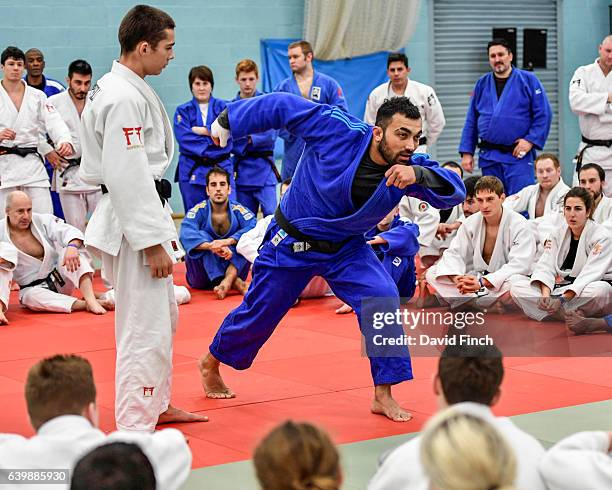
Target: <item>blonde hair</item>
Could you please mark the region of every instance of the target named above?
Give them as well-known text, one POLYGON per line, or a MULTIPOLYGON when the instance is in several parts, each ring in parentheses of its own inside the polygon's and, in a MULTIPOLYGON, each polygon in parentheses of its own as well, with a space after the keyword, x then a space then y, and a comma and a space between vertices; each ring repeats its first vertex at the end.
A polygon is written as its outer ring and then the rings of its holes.
POLYGON ((517 464, 513 451, 495 428, 482 418, 458 411, 452 407, 435 417, 428 423, 422 436, 421 451, 421 461, 425 471, 431 481, 431 487, 441 490, 512 490, 517 473, 517 464))
POLYGON ((264 490, 339 490, 342 480, 339 455, 335 446, 326 432, 309 423, 295 423, 289 420, 272 430, 260 443, 255 450, 253 459, 258 480, 264 490))

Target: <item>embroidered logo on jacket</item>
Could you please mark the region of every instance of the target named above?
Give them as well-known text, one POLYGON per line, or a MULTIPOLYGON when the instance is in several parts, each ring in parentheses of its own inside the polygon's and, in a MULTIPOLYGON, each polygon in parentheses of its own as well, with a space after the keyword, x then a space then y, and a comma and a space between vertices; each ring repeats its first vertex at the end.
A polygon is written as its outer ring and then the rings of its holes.
POLYGON ((143 147, 142 142, 141 133, 142 127, 124 127, 123 130, 126 141, 126 146, 127 144, 128 149, 135 148, 143 147), (139 140, 136 143, 136 137, 139 140))
POLYGON ((153 397, 154 387, 143 387, 143 396, 146 397, 153 397))

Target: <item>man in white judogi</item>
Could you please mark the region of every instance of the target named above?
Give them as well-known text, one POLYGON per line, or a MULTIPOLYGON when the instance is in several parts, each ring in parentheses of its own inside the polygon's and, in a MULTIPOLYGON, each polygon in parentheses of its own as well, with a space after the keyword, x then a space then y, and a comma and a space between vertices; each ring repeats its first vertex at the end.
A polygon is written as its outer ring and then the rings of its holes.
POLYGON ((517 193, 508 197, 504 202, 504 206, 519 213, 526 213, 538 243, 542 242, 554 228, 558 219, 562 219, 563 199, 569 188, 562 180, 560 162, 554 154, 542 153, 536 158, 534 163, 537 183, 526 187, 517 193))
POLYGON ((32 213, 32 199, 23 191, 13 191, 6 198, 6 218, 0 221, 0 241, 9 243, 18 250, 13 277, 20 286, 20 301, 22 305, 35 311, 46 311, 68 313, 73 311, 86 310, 96 314, 105 314, 107 309, 112 309, 112 304, 106 301, 100 301, 96 299, 92 284, 93 270, 86 256, 82 256, 84 236, 81 232, 53 215, 32 213), (80 300, 70 294, 77 287, 85 298, 80 300))
POLYGON ((586 163, 596 163, 602 166, 606 174, 605 181, 609 184, 603 189, 606 195, 612 198, 612 49, 612 35, 605 37, 599 47, 599 57, 591 64, 579 67, 575 72, 570 82, 569 91, 569 101, 572 111, 578 115, 581 134, 581 142, 578 148, 578 161, 586 163))
POLYGON ((69 129, 43 92, 28 86, 21 78, 25 61, 25 54, 16 47, 7 47, 1 55, 1 66, 4 73, 0 86, 0 208, 4 208, 4 201, 7 195, 14 190, 23 190, 32 198, 34 211, 40 213, 53 213, 52 204, 49 189, 49 180, 43 162, 44 150, 41 143, 47 132, 55 145, 57 153, 64 158, 74 153, 69 129))
POLYGON ((573 490, 579 488, 583 490, 598 490, 612 488, 612 459, 610 455, 612 451, 612 432, 598 431, 584 431, 566 437, 549 449, 540 462, 539 471, 549 488, 556 490, 573 490))
POLYGON ((68 89, 50 97, 49 102, 53 104, 57 111, 69 128, 75 151, 69 159, 64 159, 50 147, 45 152, 47 159, 55 168, 52 185, 52 189, 59 193, 60 199, 66 222, 84 232, 86 224, 87 215, 93 212, 102 195, 100 186, 84 183, 78 172, 82 154, 80 139, 81 115, 86 103, 86 97, 91 85, 92 73, 91 65, 83 60, 75 60, 69 65, 67 81, 68 89))
MULTIPOLYGON (((452 346, 446 348, 440 357, 438 371, 434 380, 434 392, 437 398, 439 410, 443 410, 450 406, 459 411, 483 418, 498 430, 515 453, 518 465, 516 483, 517 487, 532 490, 542 490, 546 488, 538 472, 538 463, 544 455, 544 448, 535 438, 519 428, 508 418, 495 416, 491 409, 499 400, 503 392, 500 388, 504 373, 501 353, 495 346, 482 346, 466 348, 452 346)), ((401 489, 428 490, 432 487, 420 461, 421 436, 417 435, 393 450, 382 456, 380 466, 368 486, 368 490, 397 490, 401 489)))
POLYGON ((418 240, 420 247, 420 256, 424 249, 431 247, 436 235, 440 221, 440 215, 437 209, 433 208, 430 204, 413 197, 404 196, 400 201, 399 206, 399 214, 401 218, 406 218, 415 224, 419 226, 419 235, 418 240))
POLYGON ((589 164, 583 165, 579 173, 579 186, 588 190, 591 194, 594 200, 595 209, 592 213, 592 220, 601 225, 612 231, 612 198, 606 196, 603 192, 605 185, 605 172, 601 166, 590 162, 589 164))
POLYGON ((374 89, 369 95, 364 116, 364 121, 371 125, 375 125, 377 111, 384 102, 390 98, 404 96, 410 99, 413 104, 417 106, 421 115, 423 126, 421 141, 414 153, 427 153, 428 148, 435 144, 445 125, 445 117, 440 103, 432 87, 407 78, 411 70, 408 65, 408 59, 404 53, 390 53, 387 60, 387 73, 390 80, 374 89))
POLYGON ((505 198, 502 181, 492 176, 481 177, 476 185, 475 191, 480 211, 466 219, 460 228, 455 238, 438 263, 431 267, 426 274, 427 281, 436 291, 436 295, 454 308, 469 306, 479 308, 487 308, 502 300, 498 306, 511 305, 507 298, 512 281, 530 273, 532 261, 536 251, 535 238, 524 217, 502 205, 505 198))
POLYGON ((173 57, 175 23, 169 15, 156 8, 140 5, 131 9, 122 20, 119 29, 121 60, 113 62, 112 70, 101 78, 91 92, 82 117, 82 148, 81 177, 89 184, 106 186, 108 192, 103 195, 86 228, 86 243, 101 252, 104 270, 115 289, 116 310, 115 323, 117 349, 115 414, 118 429, 152 433, 157 423, 207 421, 206 417, 185 412, 170 405, 172 370, 172 346, 178 315, 172 280, 172 268, 179 255, 178 237, 166 199, 168 182, 161 180, 172 159, 174 149, 172 132, 166 111, 156 93, 144 80, 145 75, 159 75, 173 57))
MULTIPOLYGON (((18 468, 30 471, 68 470, 71 476, 73 468, 80 458, 97 447, 113 442, 124 442, 137 444, 147 456, 154 470, 158 490, 175 490, 181 488, 190 474, 192 455, 184 436, 177 429, 167 429, 150 434, 135 434, 122 431, 105 434, 98 427, 98 408, 96 402, 96 392, 91 365, 86 359, 75 355, 57 355, 39 361, 29 370, 25 391, 28 413, 36 435, 28 438, 15 434, 0 434, 0 459, 3 468, 18 468)), ((22 481, 2 485, 2 489, 17 490, 69 490, 70 480, 60 484, 32 484, 22 481)))

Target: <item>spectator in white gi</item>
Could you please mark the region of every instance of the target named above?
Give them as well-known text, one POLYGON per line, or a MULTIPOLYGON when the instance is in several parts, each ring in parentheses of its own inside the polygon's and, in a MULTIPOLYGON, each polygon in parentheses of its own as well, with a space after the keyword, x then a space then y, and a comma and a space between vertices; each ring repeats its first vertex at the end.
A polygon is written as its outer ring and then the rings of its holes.
POLYGON ((113 305, 107 301, 97 299, 92 284, 93 270, 86 256, 82 255, 84 237, 82 232, 50 214, 32 213, 32 199, 23 191, 14 191, 6 197, 6 217, 0 223, 0 240, 14 245, 18 250, 16 266, 13 273, 14 279, 20 286, 20 303, 31 310, 69 313, 73 311, 85 310, 97 314, 105 314, 107 309, 113 309, 113 305), (71 295, 75 288, 79 289, 85 299, 79 299, 71 295))
POLYGON ((569 91, 569 101, 572 111, 578 115, 581 135, 581 142, 578 147, 577 162, 577 172, 582 162, 597 163, 604 168, 606 175, 605 179, 608 183, 604 189, 606 195, 612 198, 612 77, 608 75, 612 70, 612 35, 607 35, 599 46, 599 57, 591 64, 579 67, 575 72, 570 82, 569 91))
MULTIPOLYGON (((497 404, 502 394, 501 385, 504 374, 501 351, 495 346, 448 346, 443 352, 439 360, 433 387, 437 399, 439 411, 451 406, 454 411, 483 419, 496 428, 517 455, 517 465, 516 484, 521 488, 532 490, 544 490, 545 487, 538 473, 537 466, 544 453, 542 445, 533 437, 520 429, 507 417, 496 417, 490 408, 497 404)), ((417 435, 390 452, 383 454, 379 468, 368 486, 368 490, 429 489, 436 481, 431 481, 426 469, 421 462, 420 456, 424 440, 424 435, 417 435)), ((466 486, 462 488, 478 488, 466 486)), ((514 475, 509 483, 514 481, 514 475)))
MULTIPOLYGON (((137 444, 149 459, 154 469, 158 490, 173 490, 181 488, 190 473, 192 457, 185 438, 179 430, 170 428, 150 434, 139 434, 128 432, 113 432, 107 435, 98 429, 99 412, 96 402, 96 388, 90 363, 78 355, 56 355, 37 362, 28 373, 25 390, 26 403, 29 417, 36 434, 29 438, 16 434, 0 434, 0 459, 3 468, 17 468, 27 470, 72 470, 80 458, 96 447, 112 442, 127 442, 137 444)), ((38 484, 27 485, 22 481, 2 486, 8 490, 35 490, 46 487, 38 484)), ((70 487, 69 482, 48 487, 59 490, 66 490, 70 487)))
POLYGON ((508 294, 512 282, 531 272, 532 260, 536 250, 535 238, 524 217, 502 205, 505 199, 504 186, 498 178, 493 176, 484 176, 476 183, 475 191, 480 211, 465 220, 451 244, 438 262, 427 271, 426 276, 428 283, 435 289, 437 297, 447 303, 453 308, 471 308, 480 309, 494 307, 501 313, 507 306, 513 306, 508 294))
POLYGON ((393 97, 405 96, 418 108, 421 115, 423 127, 420 143, 415 152, 427 153, 429 147, 435 144, 445 125, 445 119, 441 105, 432 87, 416 81, 409 78, 410 69, 407 56, 402 53, 390 53, 387 60, 387 73, 389 77, 389 81, 378 86, 370 93, 366 106, 364 120, 371 125, 375 125, 377 111, 384 102, 393 97))
POLYGON ((612 234, 589 218, 593 208, 593 200, 591 194, 583 188, 575 187, 566 194, 564 201, 564 223, 554 230, 544 242, 542 255, 536 265, 530 278, 525 277, 514 282, 511 289, 511 296, 528 317, 541 321, 546 318, 564 319, 564 311, 580 309, 585 315, 602 315, 612 300, 612 286, 608 281, 612 280, 612 234))

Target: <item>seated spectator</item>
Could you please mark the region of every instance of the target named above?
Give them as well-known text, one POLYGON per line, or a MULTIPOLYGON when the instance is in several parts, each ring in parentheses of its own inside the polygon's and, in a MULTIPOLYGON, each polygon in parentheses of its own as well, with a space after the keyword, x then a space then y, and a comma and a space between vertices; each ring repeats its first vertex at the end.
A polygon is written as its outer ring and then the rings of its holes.
POLYGON ((231 191, 229 174, 223 168, 215 167, 206 176, 206 191, 209 198, 192 207, 187 213, 180 227, 180 240, 187 253, 186 260, 186 278, 189 285, 194 288, 214 291, 219 299, 224 299, 229 291, 233 289, 244 295, 248 288, 244 281, 248 275, 250 263, 236 251, 236 245, 242 234, 256 226, 256 219, 253 213, 228 197, 231 191))
MULTIPOLYGON (((79 459, 94 448, 109 442, 129 442, 137 444, 149 458, 154 469, 159 490, 180 488, 188 477, 191 465, 191 453, 182 433, 175 429, 167 429, 148 434, 124 431, 106 435, 98 429, 98 409, 96 403, 96 392, 91 365, 86 359, 75 355, 58 355, 38 361, 30 370, 27 377, 25 392, 28 413, 36 435, 30 438, 14 434, 0 434, 0 461, 3 468, 16 468, 32 470, 49 469, 73 469, 79 459)), ((17 490, 24 487, 20 484, 4 487, 17 490)), ((53 489, 64 490, 69 486, 56 485, 53 489)))
POLYGON ((210 136, 210 128, 212 124, 226 106, 226 102, 212 96, 214 85, 214 79, 212 71, 207 66, 195 66, 189 72, 189 85, 193 96, 191 100, 177 107, 174 117, 174 133, 179 145, 179 157, 175 175, 175 180, 179 185, 185 212, 206 198, 205 186, 207 173, 217 165, 227 171, 230 178, 230 187, 234 190, 234 172, 230 152, 232 146, 223 148, 214 144, 210 136))
POLYGON ((568 329, 577 335, 601 332, 612 333, 612 314, 608 314, 600 318, 591 318, 585 317, 583 312, 580 310, 570 310, 565 313, 565 319, 568 329))
POLYGON ((540 472, 549 489, 554 490, 599 490, 612 488, 612 432, 598 431, 576 433, 563 439, 548 450, 540 463, 540 472))
MULTIPOLYGON (((431 297, 425 275, 427 269, 437 262, 445 250, 449 247, 452 240, 455 236, 457 230, 461 225, 464 219, 463 208, 465 203, 461 203, 449 209, 437 210, 439 217, 439 223, 430 245, 426 246, 422 246, 419 254, 420 258, 420 266, 417 271, 419 286, 419 297, 416 304, 417 308, 431 306, 432 302, 428 299, 431 297)), ((463 178, 463 170, 460 165, 452 161, 448 161, 441 166, 455 172, 463 178)))
MULTIPOLYGON (((263 242, 266 232, 273 218, 273 215, 268 215, 258 221, 255 227, 245 232, 240 238, 236 246, 236 251, 252 264, 254 263, 258 255, 259 248, 263 242)), ((332 295, 333 294, 327 283, 322 277, 315 276, 308 284, 298 298, 315 298, 332 295)), ((288 177, 281 185, 280 192, 282 197, 288 189, 292 179, 288 177)))
POLYGON ((274 429, 262 440, 255 450, 253 460, 258 480, 263 490, 301 490, 305 489, 320 490, 339 490, 343 480, 339 454, 334 444, 324 431, 308 423, 295 423, 291 421, 287 421, 274 429))
POLYGON ((444 253, 440 261, 429 269, 426 274, 427 281, 435 289, 437 297, 447 303, 453 308, 465 308, 484 309, 494 306, 500 313, 504 307, 512 304, 508 299, 511 282, 531 272, 531 263, 536 251, 535 239, 523 216, 502 206, 505 199, 503 184, 498 178, 490 176, 480 178, 475 187, 476 198, 480 211, 466 219, 449 247, 444 253))
POLYGON ((463 214, 466 219, 473 214, 477 213, 479 211, 478 204, 475 197, 475 188, 476 184, 480 178, 479 176, 472 176, 464 179, 464 184, 466 188, 466 198, 463 203, 462 208, 463 214))
MULTIPOLYGON (((413 297, 416 287, 416 280, 415 257, 419 249, 419 227, 406 218, 400 218, 395 208, 373 228, 366 235, 367 243, 371 245, 373 250, 387 272, 391 277, 397 287, 401 300, 405 303, 413 297)), ((353 309, 349 306, 344 304, 335 311, 339 314, 350 313, 353 309)))
MULTIPOLYGON (((491 409, 500 399, 504 371, 501 352, 495 346, 476 346, 470 347, 448 346, 439 358, 438 371, 434 380, 434 390, 440 411, 452 405, 457 412, 479 417, 488 422, 496 428, 515 452, 517 457, 518 470, 516 481, 517 487, 532 490, 541 490, 545 489, 536 467, 545 450, 535 438, 519 429, 508 417, 495 417, 491 409)), ((368 490, 394 490, 406 488, 432 488, 420 460, 422 437, 420 434, 387 454, 369 485, 368 490)))
POLYGON ((73 471, 70 490, 156 490, 156 481, 153 468, 149 460, 137 444, 116 442, 103 445, 95 449, 80 459, 73 471))
POLYGON ((606 185, 605 178, 605 172, 602 167, 594 163, 589 163, 582 166, 578 174, 579 186, 588 190, 593 198, 593 209, 591 217, 597 223, 606 227, 607 229, 612 231, 612 198, 606 196, 603 191, 606 185))
POLYGON ((13 191, 6 198, 6 217, 0 223, 0 240, 15 246, 18 250, 16 266, 13 273, 14 279, 20 286, 20 301, 23 306, 35 311, 45 311, 67 313, 74 311, 85 310, 95 314, 103 314, 115 307, 110 301, 97 299, 92 284, 93 270, 83 247, 84 236, 78 229, 49 214, 32 213, 32 199, 23 191, 13 191), (71 295, 75 288, 79 289, 85 299, 78 299, 71 295))
MULTIPOLYGON (((281 182, 279 173, 276 167, 273 153, 277 134, 276 130, 269 130, 261 133, 256 133, 233 141, 233 167, 236 173, 236 191, 237 201, 249 209, 257 216, 260 205, 263 216, 273 215, 277 204, 276 189, 276 184, 281 182)), ((236 67, 236 81, 240 89, 234 101, 261 95, 263 94, 256 89, 259 78, 257 65, 253 60, 245 59, 239 62, 236 67)))
POLYGON ((421 448, 421 460, 424 470, 431 482, 431 488, 438 490, 492 490, 514 490, 513 482, 516 477, 516 458, 512 449, 494 426, 480 417, 461 412, 450 408, 430 421, 423 432, 421 448))
POLYGON ((584 315, 603 315, 612 300, 612 287, 608 281, 612 280, 612 237, 609 231, 588 217, 592 215, 593 201, 590 193, 583 188, 575 187, 566 194, 564 200, 564 222, 547 237, 543 245, 543 252, 536 265, 530 278, 525 277, 514 282, 511 289, 512 298, 530 318, 541 321, 547 318, 564 319, 564 311, 580 309, 584 315))

